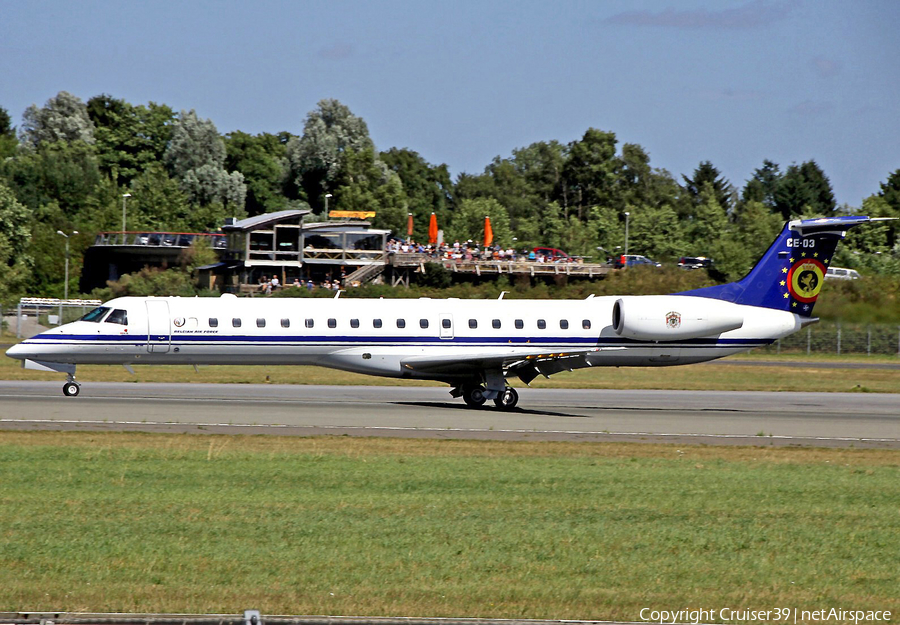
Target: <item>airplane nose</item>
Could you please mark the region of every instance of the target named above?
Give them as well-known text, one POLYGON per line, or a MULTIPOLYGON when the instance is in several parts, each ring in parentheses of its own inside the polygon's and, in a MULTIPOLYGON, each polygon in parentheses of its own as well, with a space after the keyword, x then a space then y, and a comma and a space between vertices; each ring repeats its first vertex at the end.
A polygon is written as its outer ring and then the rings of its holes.
POLYGON ((16 359, 23 360, 29 357, 32 351, 29 345, 28 345, 23 342, 12 346, 6 352, 6 356, 16 359))

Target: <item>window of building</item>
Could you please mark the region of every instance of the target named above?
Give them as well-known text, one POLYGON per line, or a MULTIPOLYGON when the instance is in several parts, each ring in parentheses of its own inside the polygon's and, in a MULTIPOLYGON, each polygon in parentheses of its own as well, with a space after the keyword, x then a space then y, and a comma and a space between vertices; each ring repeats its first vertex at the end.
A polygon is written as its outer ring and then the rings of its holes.
POLYGON ((105 322, 110 323, 114 323, 123 325, 127 325, 127 314, 125 310, 121 309, 116 309, 106 318, 105 322))
POLYGON ((516 329, 523 329, 524 327, 524 321, 521 319, 516 319, 514 323, 516 329))
POLYGON ((426 329, 429 327, 429 323, 428 319, 420 319, 419 324, 421 329, 426 329))
POLYGON ((241 319, 239 318, 234 318, 233 317, 232 322, 233 327, 237 328, 241 327, 241 319))
POLYGON ((314 326, 314 319, 310 318, 306 318, 308 319, 305 319, 305 327, 308 328, 313 328, 314 326))
POLYGON ((559 323, 560 329, 564 330, 568 329, 569 325, 569 321, 565 319, 561 319, 559 323))
POLYGON ((469 319, 468 322, 468 327, 471 329, 477 329, 477 320, 475 319, 469 319))
POLYGON ((290 320, 287 318, 282 318, 281 321, 281 326, 285 328, 289 328, 290 326, 290 320))
POLYGON ((256 323, 257 327, 262 328, 266 327, 266 320, 263 318, 257 318, 256 323))
POLYGON ((542 330, 546 329, 546 321, 543 319, 538 319, 537 321, 537 325, 538 329, 542 330))
POLYGON ((216 318, 209 318, 208 322, 210 328, 216 328, 218 325, 218 319, 216 318))
POLYGON ((492 322, 492 327, 495 329, 500 329, 501 327, 501 321, 498 319, 493 319, 492 322))
POLYGON ((351 328, 359 328, 360 322, 359 324, 359 319, 352 319, 351 318, 350 323, 351 328))
POLYGON ((401 319, 397 318, 396 323, 397 328, 405 328, 406 324, 405 319, 401 319))
POLYGON ((591 327, 591 321, 588 319, 584 319, 582 322, 582 328, 586 330, 590 329, 591 327))
POLYGON ((336 319, 334 318, 329 318, 327 322, 328 327, 331 328, 336 328, 336 319))
POLYGON ((381 319, 374 319, 373 322, 373 327, 377 329, 382 328, 383 323, 381 319))

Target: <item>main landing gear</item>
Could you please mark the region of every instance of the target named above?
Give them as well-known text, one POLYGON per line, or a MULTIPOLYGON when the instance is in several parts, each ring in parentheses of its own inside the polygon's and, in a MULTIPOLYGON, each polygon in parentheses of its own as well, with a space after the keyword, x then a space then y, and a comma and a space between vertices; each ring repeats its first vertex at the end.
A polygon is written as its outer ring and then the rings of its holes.
MULTIPOLYGON (((485 404, 490 393, 483 385, 478 384, 474 385, 467 385, 459 389, 454 389, 453 396, 462 396, 467 406, 471 408, 478 408, 485 404)), ((506 386, 502 391, 497 392, 493 400, 496 407, 501 410, 510 410, 516 407, 519 397, 517 392, 514 388, 506 386)))
POLYGON ((75 381, 75 377, 73 373, 69 373, 67 377, 67 381, 63 387, 63 394, 69 397, 73 397, 78 395, 80 391, 80 385, 75 381))

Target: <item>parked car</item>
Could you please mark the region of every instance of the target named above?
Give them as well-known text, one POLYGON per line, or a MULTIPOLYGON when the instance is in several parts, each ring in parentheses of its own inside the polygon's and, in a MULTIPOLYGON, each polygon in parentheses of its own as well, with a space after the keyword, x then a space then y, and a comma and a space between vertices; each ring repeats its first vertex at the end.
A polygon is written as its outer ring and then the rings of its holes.
POLYGON ((826 272, 825 279, 844 280, 855 280, 861 277, 859 273, 855 270, 838 267, 829 267, 826 272))
POLYGON ((678 267, 685 269, 692 269, 711 268, 713 264, 713 260, 706 257, 681 257, 678 263, 678 267))
POLYGON ((573 258, 565 252, 556 248, 544 247, 535 247, 532 252, 536 255, 543 255, 547 262, 554 262, 558 261, 563 262, 574 262, 573 258))
POLYGON ((645 266, 660 267, 663 265, 642 255, 621 255, 614 264, 616 268, 632 267, 639 266, 645 266))

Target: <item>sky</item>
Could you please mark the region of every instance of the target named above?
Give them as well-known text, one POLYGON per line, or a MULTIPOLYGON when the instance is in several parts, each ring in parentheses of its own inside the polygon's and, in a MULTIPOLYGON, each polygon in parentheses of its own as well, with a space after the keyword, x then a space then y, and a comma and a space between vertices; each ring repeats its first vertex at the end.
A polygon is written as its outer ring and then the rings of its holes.
POLYGON ((302 134, 305 117, 322 99, 336 98, 365 120, 377 149, 410 148, 432 164, 447 164, 452 174, 481 173, 491 160, 537 141, 574 142, 591 127, 615 133, 619 143, 638 143, 650 154, 651 166, 689 176, 701 161, 710 161, 739 189, 767 159, 785 167, 814 159, 830 178, 838 203, 858 207, 900 164, 900 6, 895 0, 653 0, 379 1, 183 1, 0 0, 0 104, 19 126, 24 110, 67 90, 85 101, 102 92, 135 104, 161 103, 211 119, 222 134, 234 131, 302 134))

